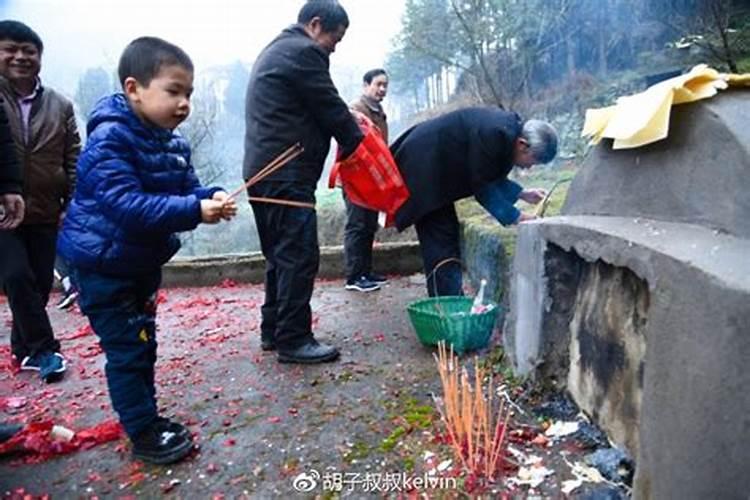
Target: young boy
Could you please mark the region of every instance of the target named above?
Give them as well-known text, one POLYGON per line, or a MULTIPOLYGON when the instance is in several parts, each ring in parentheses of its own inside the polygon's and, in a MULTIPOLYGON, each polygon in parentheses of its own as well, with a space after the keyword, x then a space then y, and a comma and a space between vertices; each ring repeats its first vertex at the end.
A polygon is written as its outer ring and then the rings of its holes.
POLYGON ((113 406, 133 444, 133 457, 157 464, 171 463, 182 459, 192 449, 192 437, 183 426, 158 415, 154 379, 157 343, 155 337, 156 297, 161 278, 161 266, 177 252, 180 242, 174 233, 194 229, 200 222, 213 223, 232 218, 237 210, 235 203, 219 188, 202 188, 190 163, 189 145, 173 130, 188 116, 193 85, 193 65, 188 55, 178 47, 158 38, 144 37, 129 43, 121 57, 118 71, 124 94, 114 94, 99 101, 88 120, 88 142, 78 162, 78 184, 59 239, 59 253, 71 264, 79 289, 79 305, 99 337, 107 359, 106 376, 113 406))

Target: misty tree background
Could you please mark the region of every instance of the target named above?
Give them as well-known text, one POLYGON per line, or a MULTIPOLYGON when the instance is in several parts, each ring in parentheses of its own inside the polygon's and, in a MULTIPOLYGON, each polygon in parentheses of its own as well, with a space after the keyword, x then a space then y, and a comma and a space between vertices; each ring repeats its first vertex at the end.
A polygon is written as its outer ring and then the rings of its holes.
MULTIPOLYGON (((453 109, 473 105, 501 106, 519 112, 522 116, 547 119, 557 126, 562 138, 561 156, 549 169, 557 168, 563 161, 578 163, 588 149, 579 135, 586 108, 611 104, 618 95, 640 91, 660 80, 684 72, 697 63, 705 62, 722 71, 750 72, 750 0, 406 0, 401 30, 392 44, 386 66, 391 82, 388 104, 392 141, 409 125, 453 109)), ((244 96, 252 61, 237 61, 233 64, 202 69, 197 75, 191 116, 180 129, 193 146, 193 164, 203 184, 218 184, 230 191, 240 185, 244 128, 244 96)), ((209 255, 247 252, 259 248, 250 208, 243 202, 238 222, 204 227, 184 235, 182 255, 209 255)), ((120 88, 113 68, 94 67, 82 73, 74 98, 83 130, 86 117, 98 98, 120 88)), ((326 189, 327 169, 317 194, 321 245, 342 244, 344 218, 340 192, 326 189)), ((350 68, 337 68, 335 56, 332 60, 332 75, 344 100, 352 101, 361 92, 361 75, 350 68)), ((400 235, 391 230, 378 232, 378 240, 412 239, 411 231, 400 235)))

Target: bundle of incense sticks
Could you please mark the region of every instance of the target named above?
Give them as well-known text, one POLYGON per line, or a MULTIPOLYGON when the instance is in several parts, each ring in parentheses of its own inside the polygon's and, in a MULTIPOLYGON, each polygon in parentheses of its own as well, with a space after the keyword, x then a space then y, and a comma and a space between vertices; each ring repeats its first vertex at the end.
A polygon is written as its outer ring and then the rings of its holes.
POLYGON ((232 192, 228 197, 229 199, 233 198, 243 191, 279 169, 301 154, 304 150, 300 143, 296 143, 283 152, 264 167, 242 185, 232 192))
POLYGON ((499 471, 500 461, 503 456, 505 437, 510 415, 502 400, 499 401, 497 411, 493 411, 493 379, 490 373, 486 394, 482 385, 485 375, 485 370, 475 364, 473 385, 466 369, 460 367, 457 356, 454 355, 452 347, 448 350, 444 342, 439 342, 436 359, 443 389, 443 400, 437 406, 449 436, 454 454, 466 470, 476 475, 481 475, 493 481, 499 471))

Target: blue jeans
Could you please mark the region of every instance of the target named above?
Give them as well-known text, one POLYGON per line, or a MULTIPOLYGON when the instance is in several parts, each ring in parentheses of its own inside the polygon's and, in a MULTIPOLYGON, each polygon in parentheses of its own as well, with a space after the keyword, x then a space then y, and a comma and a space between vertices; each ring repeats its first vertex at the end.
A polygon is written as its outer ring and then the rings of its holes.
POLYGON ((154 371, 157 353, 156 328, 156 296, 161 280, 161 270, 149 275, 124 278, 78 269, 74 272, 79 288, 79 307, 88 318, 93 329, 100 339, 100 344, 106 356, 105 370, 111 401, 127 434, 132 438, 145 429, 158 416, 155 394, 154 371))

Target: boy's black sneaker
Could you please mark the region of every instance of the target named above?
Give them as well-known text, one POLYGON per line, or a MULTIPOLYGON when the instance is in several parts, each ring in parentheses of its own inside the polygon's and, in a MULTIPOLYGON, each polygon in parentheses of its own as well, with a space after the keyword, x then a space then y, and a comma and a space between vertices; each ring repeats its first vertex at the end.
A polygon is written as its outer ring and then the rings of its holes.
POLYGON ((192 440, 178 433, 166 429, 162 422, 155 422, 142 432, 132 439, 133 449, 133 457, 142 461, 157 464, 167 464, 176 462, 182 459, 189 454, 193 446, 192 440))
POLYGON ((355 280, 350 279, 346 281, 345 290, 353 290, 361 292, 368 292, 375 291, 380 289, 380 285, 370 280, 366 276, 362 276, 355 280))
POLYGON ((173 432, 178 435, 186 438, 192 442, 193 440, 192 433, 184 426, 165 417, 158 416, 155 421, 154 425, 161 430, 173 432))
POLYGON ((369 281, 382 285, 388 282, 388 278, 383 275, 371 272, 371 273, 366 274, 365 276, 369 281))

